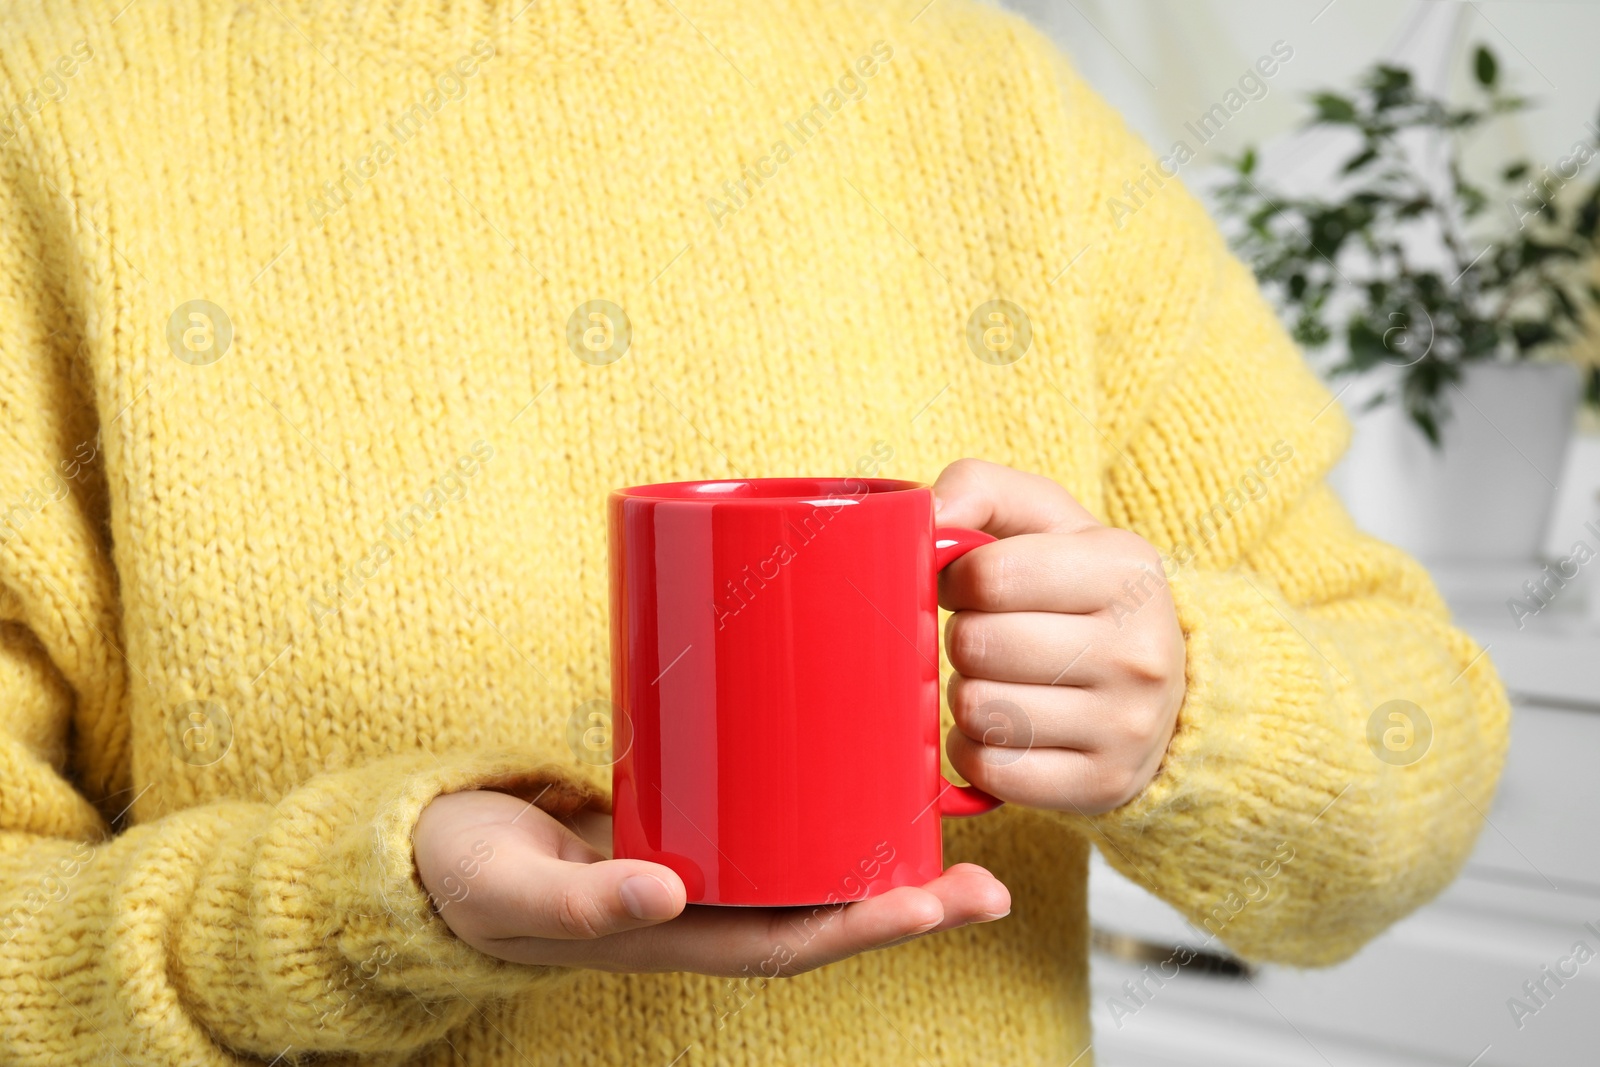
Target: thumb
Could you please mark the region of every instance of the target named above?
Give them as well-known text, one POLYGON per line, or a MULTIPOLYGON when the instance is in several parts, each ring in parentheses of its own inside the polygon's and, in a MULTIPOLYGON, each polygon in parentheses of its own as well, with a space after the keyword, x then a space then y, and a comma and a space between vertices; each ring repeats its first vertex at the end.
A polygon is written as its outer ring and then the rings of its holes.
POLYGON ((498 936, 531 936, 555 939, 591 939, 653 925, 677 917, 685 908, 686 892, 680 877, 667 866, 636 860, 571 861, 547 855, 524 871, 525 886, 515 913, 504 916, 504 921, 518 928, 513 933, 498 936))
POLYGON ((448 905, 441 915, 469 940, 503 940, 534 937, 562 940, 587 940, 653 925, 677 917, 685 907, 687 893, 679 876, 667 866, 640 860, 608 860, 554 820, 545 833, 504 837, 496 842, 493 862, 485 866, 462 905, 448 905))
POLYGON ((986 461, 966 457, 949 465, 940 474, 933 487, 937 509, 935 518, 938 526, 978 529, 1000 538, 1030 533, 1070 533, 1102 525, 1065 488, 1048 478, 986 461))
POLYGON ((670 867, 641 860, 610 860, 550 814, 509 795, 492 792, 465 792, 439 797, 423 811, 414 840, 418 870, 429 893, 444 902, 439 914, 457 934, 472 943, 520 938, 589 939, 667 921, 681 913, 688 897, 681 879, 670 867), (462 862, 468 840, 479 839, 471 852, 477 862, 462 862))

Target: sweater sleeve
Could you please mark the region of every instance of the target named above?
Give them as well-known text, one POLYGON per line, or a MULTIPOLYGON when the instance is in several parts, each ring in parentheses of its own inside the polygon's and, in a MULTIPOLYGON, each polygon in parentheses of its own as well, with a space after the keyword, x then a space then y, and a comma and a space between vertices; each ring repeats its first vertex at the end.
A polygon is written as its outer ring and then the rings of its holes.
MULTIPOLYGON (((106 519, 113 498, 98 457, 97 418, 81 358, 83 317, 72 314, 53 249, 74 241, 44 241, 44 227, 69 226, 8 150, 0 153, 0 1050, 4 1062, 48 1066, 91 1063, 216 1065, 267 1061, 283 1053, 404 1053, 443 1036, 485 1001, 558 980, 567 969, 524 967, 489 958, 455 938, 431 905, 415 872, 409 834, 422 807, 441 792, 484 786, 518 794, 561 817, 598 798, 548 752, 395 755, 361 768, 316 776, 275 801, 206 802, 127 829, 121 815, 139 795, 126 714, 132 669, 119 652, 118 594, 106 519)), ((109 254, 87 227, 78 236, 91 255, 109 254)))
POLYGON ((1508 703, 1489 659, 1451 621, 1426 572, 1405 554, 1357 531, 1323 479, 1348 442, 1348 419, 1305 363, 1246 267, 1234 258, 1200 205, 1111 110, 1070 71, 1059 67, 1084 158, 1095 160, 1082 195, 1090 247, 1083 280, 1096 310, 1099 425, 1111 445, 1103 481, 1107 522, 1137 531, 1163 552, 1187 650, 1187 690, 1175 735, 1155 780, 1131 802, 1103 816, 1062 816, 1094 837, 1109 863, 1246 957, 1302 965, 1333 964, 1440 891, 1464 864, 1489 809, 1507 743, 1508 703))
MULTIPOLYGON (((287 1052, 403 1053, 440 1039, 488 1001, 557 981, 569 968, 523 966, 492 959, 455 938, 438 916, 415 875, 409 837, 421 808, 439 793, 477 787, 513 792, 560 816, 578 810, 590 794, 532 753, 476 753, 446 757, 406 756, 310 780, 276 803, 225 802, 196 806, 107 837, 50 767, 10 731, 0 741, 6 763, 7 820, 0 840, 0 1039, 19 1063, 231 1064, 287 1052), (77 811, 82 825, 46 828, 77 811), (18 808, 31 808, 33 818, 16 819, 18 808)), ((8 686, 2 697, 11 708, 27 696, 8 686)))

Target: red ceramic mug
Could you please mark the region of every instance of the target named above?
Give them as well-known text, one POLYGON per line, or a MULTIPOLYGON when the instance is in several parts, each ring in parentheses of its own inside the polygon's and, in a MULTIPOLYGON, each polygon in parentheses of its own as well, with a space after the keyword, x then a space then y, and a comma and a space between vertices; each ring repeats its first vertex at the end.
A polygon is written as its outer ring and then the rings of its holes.
POLYGON ((982 813, 1001 802, 972 786, 952 786, 940 773, 937 571, 993 537, 978 531, 934 528, 932 490, 919 483, 880 479, 785 479, 665 483, 616 491, 609 496, 613 697, 614 856, 663 863, 682 876, 691 903, 776 906, 824 904, 869 897, 901 885, 923 885, 943 872, 941 817, 982 813))

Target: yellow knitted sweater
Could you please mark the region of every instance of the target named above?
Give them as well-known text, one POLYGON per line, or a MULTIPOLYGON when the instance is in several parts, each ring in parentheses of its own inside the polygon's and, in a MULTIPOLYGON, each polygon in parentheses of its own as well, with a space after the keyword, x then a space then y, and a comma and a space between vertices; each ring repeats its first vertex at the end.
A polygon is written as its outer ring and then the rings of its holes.
POLYGON ((1418 565, 1355 531, 1322 482, 1349 429, 1191 195, 1168 179, 1130 215, 1109 202, 1155 158, 1027 25, 965 0, 0 0, 0 788, 0 1062, 217 1065, 259 1061, 384 1064, 1067 1064, 1089 1044, 1085 875, 1090 846, 1248 957, 1308 965, 1338 961, 1445 885, 1470 851, 1502 762, 1508 707, 1488 660, 1456 629, 1418 565), (610 772, 575 755, 568 722, 609 691, 603 494, 620 485, 671 479, 853 472, 927 480, 965 454, 1055 477, 1104 520, 1136 530, 1168 553, 1190 666, 1179 729, 1156 781, 1130 805, 1095 819, 1015 808, 946 825, 947 860, 983 863, 1011 887, 1012 916, 768 984, 518 967, 487 958, 454 938, 422 896, 407 838, 421 807, 441 791, 492 784, 560 813, 606 800, 610 772), (1369 740, 1369 720, 1389 700, 1413 701, 1432 725, 1425 755, 1401 758, 1369 740))

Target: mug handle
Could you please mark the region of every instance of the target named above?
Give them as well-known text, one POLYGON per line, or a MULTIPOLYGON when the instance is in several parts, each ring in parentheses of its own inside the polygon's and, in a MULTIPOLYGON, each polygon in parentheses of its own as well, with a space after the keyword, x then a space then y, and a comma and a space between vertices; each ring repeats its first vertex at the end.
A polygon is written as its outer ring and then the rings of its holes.
MULTIPOLYGON (((958 786, 951 783, 940 774, 941 787, 938 802, 939 814, 944 817, 957 817, 981 814, 997 808, 1003 801, 972 785, 958 786)), ((935 569, 940 570, 970 550, 998 540, 991 535, 977 530, 948 527, 935 529, 935 569)))

